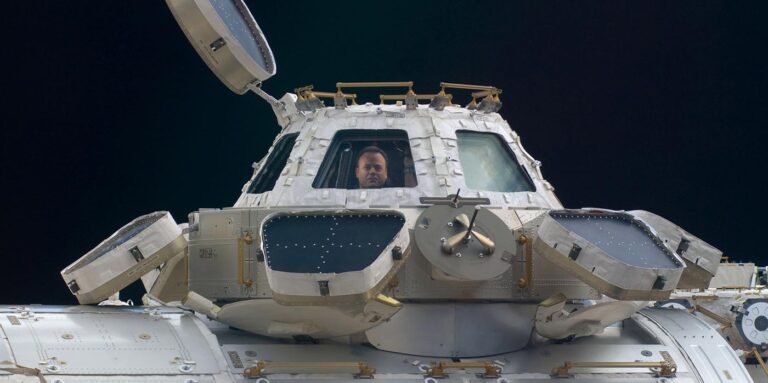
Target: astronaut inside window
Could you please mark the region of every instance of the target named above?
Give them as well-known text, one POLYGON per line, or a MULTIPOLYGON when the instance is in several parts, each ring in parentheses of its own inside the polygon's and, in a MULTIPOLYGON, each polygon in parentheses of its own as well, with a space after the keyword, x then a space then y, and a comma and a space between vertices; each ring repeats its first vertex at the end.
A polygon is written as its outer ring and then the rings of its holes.
POLYGON ((401 187, 415 187, 417 184, 412 157, 407 135, 404 131, 388 130, 379 131, 361 130, 340 131, 333 141, 324 160, 319 173, 313 184, 314 188, 367 189, 401 187))

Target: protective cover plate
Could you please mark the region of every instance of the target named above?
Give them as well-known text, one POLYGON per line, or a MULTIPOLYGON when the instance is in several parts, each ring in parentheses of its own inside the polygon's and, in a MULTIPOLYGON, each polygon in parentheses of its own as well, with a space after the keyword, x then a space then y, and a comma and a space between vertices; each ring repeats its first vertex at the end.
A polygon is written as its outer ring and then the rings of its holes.
POLYGON ((615 299, 626 300, 654 300, 667 298, 678 282, 684 268, 683 261, 668 248, 663 243, 644 222, 640 221, 625 213, 600 210, 564 210, 551 212, 544 219, 538 230, 538 237, 534 245, 536 250, 547 259, 572 272, 586 283, 603 293, 615 299))
POLYGON ((398 214, 376 213, 349 213, 347 214, 279 214, 264 222, 262 237, 266 263, 270 269, 290 273, 339 273, 362 270, 371 265, 399 232, 404 224, 404 218, 398 214))
POLYGON ((449 253, 443 250, 443 244, 454 236, 466 231, 468 226, 456 218, 463 215, 463 221, 469 221, 475 212, 475 206, 469 205, 454 207, 447 205, 435 205, 425 210, 418 219, 415 231, 415 240, 420 251, 437 269, 450 276, 462 280, 478 281, 496 278, 508 270, 515 259, 517 247, 513 233, 501 219, 488 209, 479 209, 473 227, 475 232, 486 237, 492 241, 494 246, 493 252, 488 253, 473 234, 468 241, 457 244, 454 250, 449 253))
POLYGON ((276 67, 273 55, 265 37, 243 0, 165 0, 188 39, 200 56, 221 81, 235 93, 242 94, 248 90, 247 85, 257 80, 263 81, 276 74, 276 67))
POLYGON ((641 220, 650 226, 656 235, 661 239, 685 261, 686 266, 677 288, 682 289, 705 289, 710 286, 710 282, 718 269, 722 255, 721 251, 662 217, 648 211, 636 210, 626 212, 641 220))
POLYGON ((314 211, 305 213, 281 212, 264 219, 261 231, 265 268, 273 299, 283 304, 301 305, 322 304, 356 304, 368 301, 383 289, 386 281, 393 277, 410 252, 410 239, 404 215, 394 211, 374 210, 357 211, 348 210, 344 211, 314 211))
POLYGON ((104 241, 61 272, 64 281, 81 304, 97 303, 119 291, 168 260, 186 249, 187 242, 178 226, 168 212, 161 211, 138 217, 121 228, 104 241))

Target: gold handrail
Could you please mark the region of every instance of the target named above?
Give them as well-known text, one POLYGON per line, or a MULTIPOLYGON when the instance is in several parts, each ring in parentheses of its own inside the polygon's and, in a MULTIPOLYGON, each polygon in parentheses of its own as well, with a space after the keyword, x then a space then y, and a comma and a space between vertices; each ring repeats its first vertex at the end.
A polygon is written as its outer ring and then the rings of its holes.
POLYGON ((442 82, 440 84, 440 90, 435 94, 416 94, 413 90, 414 81, 402 81, 398 82, 336 82, 337 92, 329 92, 313 91, 313 85, 303 86, 295 89, 299 102, 308 102, 312 111, 320 106, 318 98, 333 98, 337 109, 344 109, 347 105, 345 99, 351 100, 354 105, 357 101, 357 94, 346 94, 342 92, 342 88, 373 88, 378 87, 382 88, 403 87, 407 88, 405 95, 382 94, 379 97, 382 105, 386 101, 405 101, 409 109, 416 109, 418 100, 430 100, 432 106, 439 110, 451 103, 453 99, 453 95, 445 93, 447 88, 476 91, 471 93, 472 99, 466 108, 474 110, 478 108, 493 112, 498 111, 501 105, 499 97, 503 90, 492 86, 442 82), (479 98, 483 99, 483 103, 478 103, 479 98))
POLYGON ((343 88, 357 88, 380 87, 404 87, 413 88, 413 81, 407 81, 405 82, 337 82, 336 86, 338 89, 343 88))
POLYGON ((518 237, 517 242, 524 247, 525 275, 525 276, 519 279, 517 285, 520 289, 528 287, 526 288, 533 289, 533 265, 532 244, 530 240, 526 235, 523 234, 518 237))
POLYGON ((490 96, 497 96, 501 94, 503 90, 495 88, 494 89, 477 92, 473 92, 471 95, 473 99, 485 97, 490 96))
POLYGON ((347 99, 355 99, 357 98, 357 94, 350 94, 338 93, 328 92, 316 91, 312 91, 310 92, 316 96, 316 97, 325 98, 333 98, 339 96, 343 97, 347 99))
POLYGON ((644 362, 640 361, 624 362, 575 362, 567 361, 561 366, 553 368, 550 376, 561 378, 566 378, 570 376, 570 370, 576 368, 657 368, 659 377, 674 377, 676 372, 677 366, 667 351, 660 351, 663 361, 653 362, 644 362))
POLYGON ((765 363, 765 362, 760 353, 755 346, 745 355, 748 356, 751 354, 755 357, 762 368, 764 373, 768 376, 768 368, 765 363))
POLYGON ((720 324, 722 329, 728 328, 732 327, 732 322, 729 320, 703 307, 699 305, 694 305, 694 311, 697 311, 714 320, 720 324))
MULTIPOLYGON (((405 100, 408 96, 409 95, 380 95, 381 102, 382 101, 401 101, 405 100)), ((415 94, 410 97, 414 97, 419 100, 426 100, 431 99, 438 95, 434 94, 429 94, 415 95, 415 94)))
POLYGON ((249 245, 253 242, 253 237, 250 232, 246 232, 245 234, 238 239, 237 251, 238 263, 237 261, 238 269, 238 285, 244 285, 249 288, 253 285, 253 280, 245 277, 245 263, 244 248, 246 244, 249 245))
POLYGON ((248 378, 259 378, 264 376, 264 370, 268 368, 279 369, 290 369, 293 373, 297 370, 331 369, 350 368, 357 369, 358 373, 354 375, 359 378, 373 379, 376 369, 372 367, 366 362, 282 362, 260 361, 255 364, 257 365, 245 369, 243 373, 248 378))
POLYGON ((440 85, 443 88, 461 89, 470 90, 487 91, 496 90, 498 89, 492 86, 477 85, 465 84, 455 83, 441 82, 440 85))

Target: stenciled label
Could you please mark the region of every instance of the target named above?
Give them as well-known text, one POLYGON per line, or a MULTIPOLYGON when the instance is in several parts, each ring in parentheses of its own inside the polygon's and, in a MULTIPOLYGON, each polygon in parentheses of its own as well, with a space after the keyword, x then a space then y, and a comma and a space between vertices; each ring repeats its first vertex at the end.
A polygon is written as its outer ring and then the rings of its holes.
POLYGON ((216 257, 216 254, 213 248, 198 248, 199 256, 202 259, 211 259, 216 257))

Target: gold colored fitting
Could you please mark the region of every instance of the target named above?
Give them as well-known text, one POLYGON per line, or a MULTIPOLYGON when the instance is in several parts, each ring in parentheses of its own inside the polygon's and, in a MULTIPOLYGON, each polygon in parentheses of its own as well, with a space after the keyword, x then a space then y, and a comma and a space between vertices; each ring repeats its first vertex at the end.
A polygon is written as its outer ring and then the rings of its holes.
POLYGON ((378 302, 391 307, 401 307, 403 304, 396 299, 382 294, 378 294, 375 299, 378 302))
POLYGON ((252 244, 254 239, 251 233, 247 231, 243 238, 244 242, 249 245, 252 244))
POLYGON ((497 88, 492 88, 494 89, 477 92, 474 92, 471 94, 473 98, 481 98, 491 96, 497 96, 502 93, 502 90, 497 88))
POLYGON ((753 347, 751 351, 750 351, 745 355, 747 356, 751 355, 755 357, 762 369, 764 373, 768 376, 768 367, 765 362, 761 355, 759 350, 755 347, 753 347))

